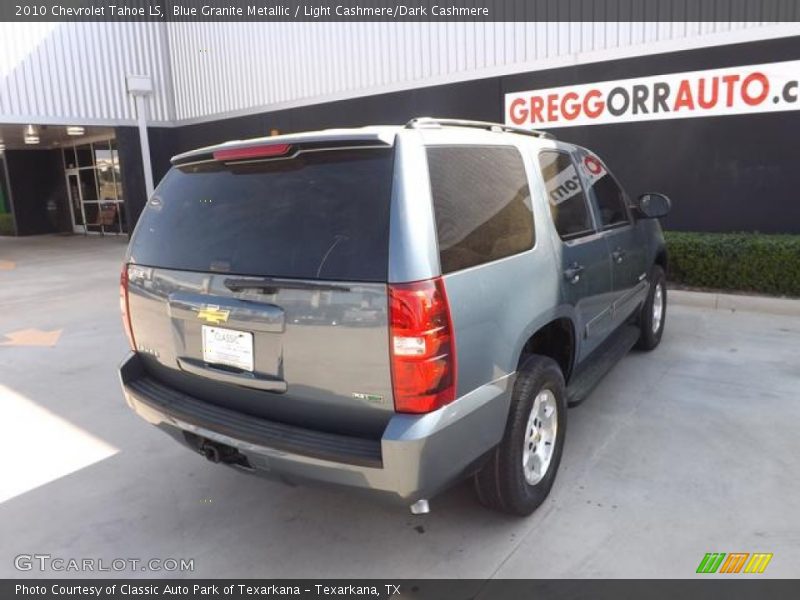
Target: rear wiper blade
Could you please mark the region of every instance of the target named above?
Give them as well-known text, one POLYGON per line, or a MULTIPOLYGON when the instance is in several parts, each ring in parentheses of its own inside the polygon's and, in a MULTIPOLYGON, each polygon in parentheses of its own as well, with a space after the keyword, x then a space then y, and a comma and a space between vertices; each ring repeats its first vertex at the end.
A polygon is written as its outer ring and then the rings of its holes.
POLYGON ((280 289, 294 289, 328 291, 339 291, 350 292, 350 287, 345 285, 325 282, 314 282, 291 280, 287 280, 268 278, 253 279, 245 278, 226 278, 223 283, 230 291, 259 290, 266 294, 275 294, 280 289))

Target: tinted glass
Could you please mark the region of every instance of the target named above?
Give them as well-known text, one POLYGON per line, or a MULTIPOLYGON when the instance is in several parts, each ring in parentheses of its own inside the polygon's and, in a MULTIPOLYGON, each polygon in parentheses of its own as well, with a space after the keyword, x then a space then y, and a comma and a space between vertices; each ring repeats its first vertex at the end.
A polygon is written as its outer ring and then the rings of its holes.
POLYGON ((579 155, 582 168, 588 182, 590 191, 593 194, 598 207, 601 226, 604 229, 629 223, 627 207, 627 197, 613 176, 598 157, 584 150, 580 150, 579 155))
POLYGON ((551 216, 561 239, 570 239, 593 232, 593 227, 584 192, 574 163, 570 155, 564 152, 552 151, 544 151, 539 154, 539 162, 548 196, 551 216))
POLYGON ((85 201, 96 200, 99 198, 99 194, 97 184, 96 171, 93 169, 81 169, 79 172, 79 176, 81 184, 81 189, 82 199, 85 201))
POLYGON ((131 242, 131 259, 136 263, 180 270, 215 271, 247 275, 355 281, 385 281, 388 269, 389 214, 392 177, 392 153, 388 150, 308 152, 295 159, 233 164, 210 163, 173 168, 158 187, 142 215, 131 242))
POLYGON ((100 198, 102 200, 116 200, 116 185, 114 179, 112 153, 108 141, 94 143, 95 164, 97 168, 97 174, 100 198))
POLYGON ((456 147, 430 147, 427 151, 442 271, 446 273, 495 260, 532 248, 534 241, 534 228, 529 187, 520 153, 514 147, 488 147, 460 146, 456 147))
POLYGON ((78 167, 93 167, 93 153, 91 144, 87 144, 85 145, 78 146, 74 149, 77 157, 78 167))
POLYGON ((69 169, 77 168, 77 161, 74 147, 71 146, 63 148, 65 166, 69 169))

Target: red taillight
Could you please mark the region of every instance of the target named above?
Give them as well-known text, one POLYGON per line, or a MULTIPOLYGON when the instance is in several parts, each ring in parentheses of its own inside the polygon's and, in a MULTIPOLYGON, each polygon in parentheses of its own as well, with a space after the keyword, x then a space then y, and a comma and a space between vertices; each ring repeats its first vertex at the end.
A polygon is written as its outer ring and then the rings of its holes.
POLYGON ((120 308, 124 329, 128 339, 131 350, 135 351, 136 349, 135 343, 130 320, 128 297, 128 264, 123 264, 120 276, 120 287, 119 291, 120 297, 120 308))
POLYGON ((426 413, 437 409, 455 400, 456 380, 456 367, 455 344, 449 306, 442 278, 435 279, 405 284, 390 284, 389 290, 390 346, 395 411, 410 413, 426 413))
POLYGON ((285 155, 289 153, 292 145, 286 144, 265 144, 263 145, 226 149, 220 150, 213 152, 213 159, 220 161, 229 161, 251 159, 266 158, 285 155))

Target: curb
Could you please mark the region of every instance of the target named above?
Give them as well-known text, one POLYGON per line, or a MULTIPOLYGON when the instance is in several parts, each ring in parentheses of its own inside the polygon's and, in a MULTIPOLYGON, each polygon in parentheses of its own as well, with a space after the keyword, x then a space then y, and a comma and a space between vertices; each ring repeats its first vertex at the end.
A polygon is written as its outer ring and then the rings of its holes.
POLYGON ((668 289, 668 298, 670 302, 679 305, 716 310, 743 311, 789 316, 800 316, 800 299, 781 298, 691 291, 687 290, 668 289))

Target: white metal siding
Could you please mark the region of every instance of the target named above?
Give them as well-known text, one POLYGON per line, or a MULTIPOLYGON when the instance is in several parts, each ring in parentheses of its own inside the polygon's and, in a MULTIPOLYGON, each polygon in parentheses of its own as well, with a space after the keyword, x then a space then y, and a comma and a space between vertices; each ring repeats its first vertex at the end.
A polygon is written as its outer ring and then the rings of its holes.
POLYGON ((155 91, 148 105, 151 120, 164 121, 171 118, 172 97, 163 23, 112 23, 89 22, 85 23, 0 23, 0 122, 11 122, 97 124, 131 122, 135 119, 134 105, 125 90, 125 76, 129 74, 146 74, 152 76, 155 91))
POLYGON ((713 35, 717 43, 725 43, 727 35, 747 28, 756 38, 757 30, 775 23, 739 22, 537 23, 400 23, 312 22, 304 23, 168 23, 174 79, 177 120, 202 120, 214 115, 248 112, 301 103, 372 93, 387 89, 418 86, 445 80, 485 76, 502 69, 532 70, 552 66, 552 60, 570 58, 579 63, 582 55, 617 49, 628 55, 649 53, 654 45, 677 40, 707 40, 713 35))
POLYGON ((124 88, 126 74, 151 75, 156 90, 149 103, 149 121, 166 124, 203 120, 294 105, 514 71, 524 71, 666 50, 702 44, 723 44, 763 35, 800 35, 799 25, 781 25, 777 34, 773 23, 744 22, 532 23, 371 23, 347 22, 271 23, 8 23, 0 24, 0 122, 100 124, 132 123, 135 117, 134 107, 124 88))

